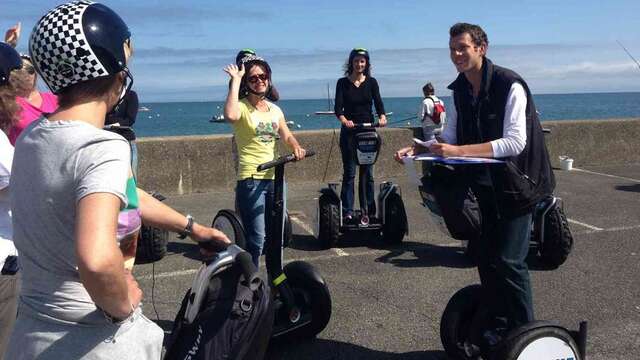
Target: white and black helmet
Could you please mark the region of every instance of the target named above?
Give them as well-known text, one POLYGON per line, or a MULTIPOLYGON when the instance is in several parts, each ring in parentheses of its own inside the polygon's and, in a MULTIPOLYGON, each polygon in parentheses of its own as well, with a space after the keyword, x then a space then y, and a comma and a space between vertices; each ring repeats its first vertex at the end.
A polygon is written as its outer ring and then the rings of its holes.
POLYGON ((127 26, 121 18, 112 10, 105 5, 88 1, 75 1, 60 5, 50 11, 38 21, 32 32, 29 43, 29 49, 32 61, 38 72, 51 90, 57 94, 64 89, 75 84, 125 71, 130 79, 131 77, 126 66, 126 59, 124 43, 129 41, 131 35, 127 26))

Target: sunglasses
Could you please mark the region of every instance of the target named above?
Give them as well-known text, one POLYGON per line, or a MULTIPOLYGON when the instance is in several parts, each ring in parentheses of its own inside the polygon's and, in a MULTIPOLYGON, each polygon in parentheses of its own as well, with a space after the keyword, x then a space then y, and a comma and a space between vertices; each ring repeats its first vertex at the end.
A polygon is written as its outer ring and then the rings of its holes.
POLYGON ((260 79, 260 81, 265 82, 269 80, 269 79, 268 75, 264 74, 259 74, 257 75, 253 75, 248 77, 248 81, 251 83, 257 83, 260 79))
POLYGON ((22 69, 28 73, 28 74, 33 75, 36 73, 35 68, 31 65, 23 64, 22 69))

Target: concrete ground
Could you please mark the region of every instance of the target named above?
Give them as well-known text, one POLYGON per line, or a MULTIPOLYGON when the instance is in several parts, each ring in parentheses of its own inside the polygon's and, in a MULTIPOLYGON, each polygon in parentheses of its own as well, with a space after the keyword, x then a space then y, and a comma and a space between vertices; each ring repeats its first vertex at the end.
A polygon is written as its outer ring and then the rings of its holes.
MULTIPOLYGON (((410 224, 409 233, 402 245, 390 248, 372 240, 363 239, 348 241, 339 249, 321 250, 313 235, 319 183, 289 184, 288 207, 293 219, 294 241, 284 254, 288 260, 303 259, 317 267, 330 287, 333 304, 333 314, 327 327, 314 341, 280 345, 269 350, 268 359, 311 359, 318 360, 341 359, 446 359, 439 337, 440 316, 449 298, 460 288, 479 281, 477 273, 460 252, 460 243, 439 233, 431 223, 414 187, 409 185, 403 176, 391 180, 401 185, 410 224)), ((640 249, 640 165, 594 167, 567 172, 556 171, 557 184, 556 195, 562 197, 575 241, 574 249, 566 263, 556 270, 531 269, 536 318, 555 320, 574 330, 581 320, 589 320, 588 356, 593 360, 636 359, 640 350, 640 249)), ((193 243, 172 238, 168 248, 169 256, 154 264, 136 266, 135 272, 146 297, 145 314, 164 328, 169 329, 185 292, 199 264, 197 247, 193 243)), ((170 197, 166 202, 180 211, 193 214, 200 223, 210 223, 218 209, 233 207, 233 192, 221 192, 170 197)))

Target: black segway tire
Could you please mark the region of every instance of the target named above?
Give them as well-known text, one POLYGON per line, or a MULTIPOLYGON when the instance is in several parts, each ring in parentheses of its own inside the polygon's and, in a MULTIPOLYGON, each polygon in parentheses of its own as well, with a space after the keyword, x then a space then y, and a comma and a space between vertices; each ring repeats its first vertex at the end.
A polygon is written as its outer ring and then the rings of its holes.
POLYGON ((479 309, 482 289, 481 285, 475 284, 464 288, 456 292, 451 298, 446 306, 441 318, 440 327, 440 335, 444 350, 449 358, 454 359, 466 359, 468 358, 464 350, 464 342, 470 338, 470 334, 471 324, 476 313, 479 309))
POLYGON ((389 195, 386 200, 385 209, 383 231, 383 238, 385 243, 395 245, 402 243, 402 241, 407 231, 408 226, 406 213, 402 199, 398 193, 394 192, 389 195))
POLYGON ((169 236, 169 231, 149 226, 142 224, 137 244, 136 253, 135 264, 146 264, 156 262, 162 259, 166 255, 169 236))
POLYGON ((567 359, 582 360, 582 358, 577 345, 568 331, 560 327, 552 326, 546 326, 533 329, 501 345, 493 355, 491 359, 517 360, 534 360, 543 358, 556 359, 567 359))
POLYGON ((339 204, 334 203, 328 195, 324 194, 320 196, 318 201, 319 211, 318 239, 324 248, 332 248, 337 246, 340 238, 340 213, 339 204))
POLYGON ((288 283, 302 311, 311 312, 311 322, 305 325, 283 335, 286 340, 301 339, 308 339, 313 338, 326 327, 331 317, 332 309, 331 297, 328 286, 317 270, 311 265, 302 261, 295 261, 286 265, 283 270, 287 278, 288 283))
POLYGON ((544 239, 540 251, 540 259, 543 264, 554 269, 557 268, 566 261, 573 247, 573 238, 565 215, 561 208, 551 209, 549 215, 545 217, 544 239))
POLYGON ((285 212, 284 229, 283 243, 283 247, 287 248, 290 244, 292 239, 292 225, 289 214, 288 212, 285 212))

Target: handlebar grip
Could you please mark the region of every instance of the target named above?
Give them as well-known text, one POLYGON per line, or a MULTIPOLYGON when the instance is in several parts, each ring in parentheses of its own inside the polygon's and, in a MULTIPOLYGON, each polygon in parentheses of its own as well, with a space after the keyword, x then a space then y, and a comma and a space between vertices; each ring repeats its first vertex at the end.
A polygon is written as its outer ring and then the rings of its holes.
POLYGON ((306 150, 305 155, 305 157, 311 157, 316 155, 316 152, 313 150, 306 150))
MULTIPOLYGON (((263 171, 271 168, 281 164, 287 163, 293 161, 295 161, 295 156, 292 152, 291 154, 285 155, 278 158, 274 160, 261 164, 257 167, 257 171, 263 171)), ((306 150, 305 153, 305 157, 315 156, 315 151, 311 150, 306 150)))
POLYGON ((249 287, 254 290, 258 287, 260 282, 257 269, 253 263, 251 255, 247 252, 241 252, 236 256, 235 261, 240 267, 242 271, 244 277, 249 287))

